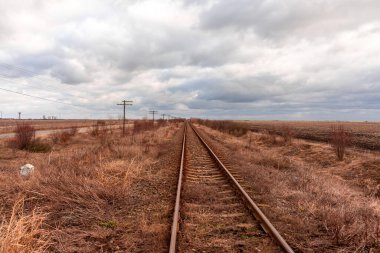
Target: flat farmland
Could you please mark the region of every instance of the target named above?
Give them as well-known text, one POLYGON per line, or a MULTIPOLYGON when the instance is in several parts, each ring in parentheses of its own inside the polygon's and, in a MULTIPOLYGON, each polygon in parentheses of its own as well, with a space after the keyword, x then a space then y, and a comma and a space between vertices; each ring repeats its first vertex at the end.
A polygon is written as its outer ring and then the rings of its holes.
MULTIPOLYGON (((70 119, 66 120, 26 120, 4 119, 0 119, 0 134, 7 133, 13 133, 17 125, 22 123, 27 124, 33 126, 37 130, 44 130, 61 129, 65 129, 73 127, 79 128, 82 127, 89 127, 95 125, 97 122, 97 120, 74 120, 70 119)), ((115 120, 102 120, 108 125, 112 125, 120 123, 119 121, 115 120)))
MULTIPOLYGON (((347 146, 343 159, 338 159, 333 144, 296 138, 287 141, 280 132, 290 128, 294 133, 297 127, 311 125, 318 131, 323 130, 329 134, 335 122, 282 122, 201 121, 196 122, 135 120, 133 124, 128 124, 124 135, 119 127, 110 127, 99 122, 88 131, 57 131, 31 140, 31 146, 17 148, 10 139, 0 139, 0 200, 2 204, 0 211, 0 253, 11 252, 63 252, 167 252, 173 243, 178 252, 269 252, 380 252, 379 235, 380 197, 379 153, 347 146), (255 203, 288 245, 289 251, 266 229, 262 219, 252 214, 253 209, 246 205, 249 200, 255 203), (28 175, 22 175, 20 167, 31 163, 35 169, 28 175), (261 128, 252 132, 252 123, 261 128), (244 198, 238 191, 241 187, 244 191, 244 198)), ((362 125, 343 123, 354 134, 362 125)))
POLYGON ((372 150, 376 150, 380 149, 380 122, 349 122, 327 121, 254 121, 234 121, 244 125, 244 126, 252 131, 258 132, 272 131, 279 135, 285 128, 289 128, 294 137, 309 140, 325 142, 329 142, 331 137, 332 127, 340 125, 351 134, 351 145, 358 147, 372 150))

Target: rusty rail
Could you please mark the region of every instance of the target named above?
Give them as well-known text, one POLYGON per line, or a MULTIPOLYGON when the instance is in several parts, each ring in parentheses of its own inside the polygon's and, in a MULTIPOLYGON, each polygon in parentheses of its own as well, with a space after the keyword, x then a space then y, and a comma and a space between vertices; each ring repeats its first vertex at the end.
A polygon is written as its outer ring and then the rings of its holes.
MULTIPOLYGON (((222 162, 212 150, 194 127, 190 124, 191 128, 212 157, 218 165, 225 173, 234 186, 247 204, 252 213, 255 217, 260 223, 263 228, 284 251, 288 253, 295 253, 279 233, 260 209, 254 202, 229 171, 222 162)), ((188 123, 185 121, 184 128, 184 132, 183 137, 181 159, 178 182, 177 187, 177 192, 175 205, 173 217, 173 221, 171 229, 171 237, 170 242, 169 253, 175 253, 177 248, 177 236, 179 228, 180 206, 183 175, 185 155, 186 136, 186 132, 188 123)))
POLYGON ((184 164, 185 154, 186 134, 187 126, 187 122, 185 122, 184 125, 184 130, 182 147, 181 160, 177 188, 177 192, 175 205, 173 217, 173 221, 171 229, 171 237, 170 242, 169 253, 175 253, 176 251, 177 233, 178 235, 179 226, 178 221, 179 223, 179 216, 181 197, 182 183, 184 164))
MULTIPOLYGON (((191 127, 197 136, 221 169, 223 170, 242 197, 255 217, 260 223, 263 228, 273 239, 285 252, 290 253, 294 253, 294 252, 285 240, 271 223, 265 215, 241 186, 222 162, 212 150, 205 141, 200 135, 194 127, 190 124, 191 127)), ((169 252, 174 252, 173 250, 169 252)), ((182 167, 182 162, 181 165, 182 167)))

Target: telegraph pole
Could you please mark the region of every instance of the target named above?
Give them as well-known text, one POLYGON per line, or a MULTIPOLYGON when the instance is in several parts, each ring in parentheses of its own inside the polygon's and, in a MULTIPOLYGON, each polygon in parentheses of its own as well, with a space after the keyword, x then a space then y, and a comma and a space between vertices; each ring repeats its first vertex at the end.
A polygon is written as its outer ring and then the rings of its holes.
POLYGON ((150 109, 149 114, 152 114, 153 116, 153 125, 155 120, 155 119, 154 115, 159 111, 151 110, 150 109))
POLYGON ((19 116, 19 121, 21 118, 21 112, 18 112, 19 116))
POLYGON ((160 114, 162 115, 162 119, 165 120, 165 115, 167 114, 160 114))
POLYGON ((125 118, 126 112, 126 106, 132 106, 132 102, 134 101, 123 100, 122 103, 123 104, 116 104, 118 105, 122 105, 123 107, 123 137, 125 134, 125 128, 126 116, 125 118))

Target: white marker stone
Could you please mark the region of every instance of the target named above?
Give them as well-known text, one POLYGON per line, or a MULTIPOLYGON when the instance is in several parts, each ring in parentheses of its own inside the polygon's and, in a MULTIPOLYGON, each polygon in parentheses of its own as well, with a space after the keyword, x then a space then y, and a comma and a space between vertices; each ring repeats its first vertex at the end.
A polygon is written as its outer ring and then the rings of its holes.
POLYGON ((20 167, 20 174, 21 176, 26 177, 30 175, 32 172, 33 174, 34 168, 34 166, 30 164, 26 164, 20 167))

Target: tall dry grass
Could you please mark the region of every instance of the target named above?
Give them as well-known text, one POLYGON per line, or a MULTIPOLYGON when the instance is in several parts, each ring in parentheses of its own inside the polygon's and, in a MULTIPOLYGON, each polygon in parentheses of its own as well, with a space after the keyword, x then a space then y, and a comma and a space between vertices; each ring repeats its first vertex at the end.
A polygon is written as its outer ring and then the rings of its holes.
POLYGON ((151 120, 135 120, 134 123, 133 130, 133 134, 138 134, 138 133, 150 130, 154 128, 154 122, 151 120))
POLYGON ((258 135, 251 148, 245 148, 250 136, 244 136, 236 138, 214 130, 203 128, 211 137, 205 136, 219 155, 229 161, 227 166, 244 178, 244 184, 250 186, 251 197, 263 206, 263 210, 292 246, 300 252, 376 252, 379 248, 379 209, 380 203, 377 198, 366 196, 361 191, 342 180, 326 173, 320 173, 315 164, 309 164, 301 161, 295 157, 285 155, 293 146, 275 146, 260 144, 263 140, 258 135))
POLYGON ((192 121, 199 124, 204 125, 213 129, 216 130, 230 134, 230 135, 239 136, 245 135, 250 129, 249 125, 242 124, 237 122, 224 120, 211 120, 193 119, 192 121))
POLYGON ((54 143, 52 144, 59 144, 57 143, 65 144, 71 139, 78 133, 78 128, 74 127, 69 128, 71 129, 65 131, 61 131, 53 132, 53 133, 49 135, 50 140, 54 143))
MULTIPOLYGON (((15 200, 21 193, 25 198, 23 205, 17 208, 23 210, 22 223, 34 228, 39 224, 50 233, 48 238, 40 237, 42 246, 47 246, 50 252, 113 252, 118 250, 124 252, 130 251, 128 246, 138 235, 129 231, 130 239, 127 235, 128 227, 125 221, 136 204, 136 199, 131 197, 132 186, 139 180, 150 180, 149 172, 141 175, 142 171, 147 171, 155 163, 160 150, 160 143, 168 140, 179 128, 171 126, 167 128, 153 133, 147 132, 136 135, 136 142, 132 143, 128 137, 120 138, 120 134, 115 132, 94 136, 90 134, 78 134, 63 145, 57 143, 55 151, 49 155, 49 159, 41 159, 38 164, 32 177, 28 180, 24 180, 14 174, 0 174, 0 198, 2 202, 2 208, 0 214, 3 218, 2 232, 7 230, 7 224, 14 224, 18 219, 14 219, 11 211, 15 200), (141 143, 148 133, 149 137, 150 149, 147 153, 141 143), (72 142, 77 146, 74 150, 71 146, 72 142), (107 136, 104 140, 98 136, 107 136), (169 130, 169 136, 164 137, 169 130), (111 243, 108 238, 114 238, 111 243), (32 212, 38 207, 39 211, 32 212)), ((7 250, 13 245, 8 236, 3 240, 2 247, 7 250)), ((33 231, 27 229, 26 236, 33 231)), ((136 217, 135 222, 140 222, 136 217)))
POLYGON ((29 214, 26 214, 24 210, 24 197, 19 197, 13 206, 10 218, 9 219, 1 218, 0 229, 0 253, 39 253, 46 252, 51 242, 50 234, 49 231, 43 228, 43 224, 46 219, 47 214, 35 209, 29 214))

